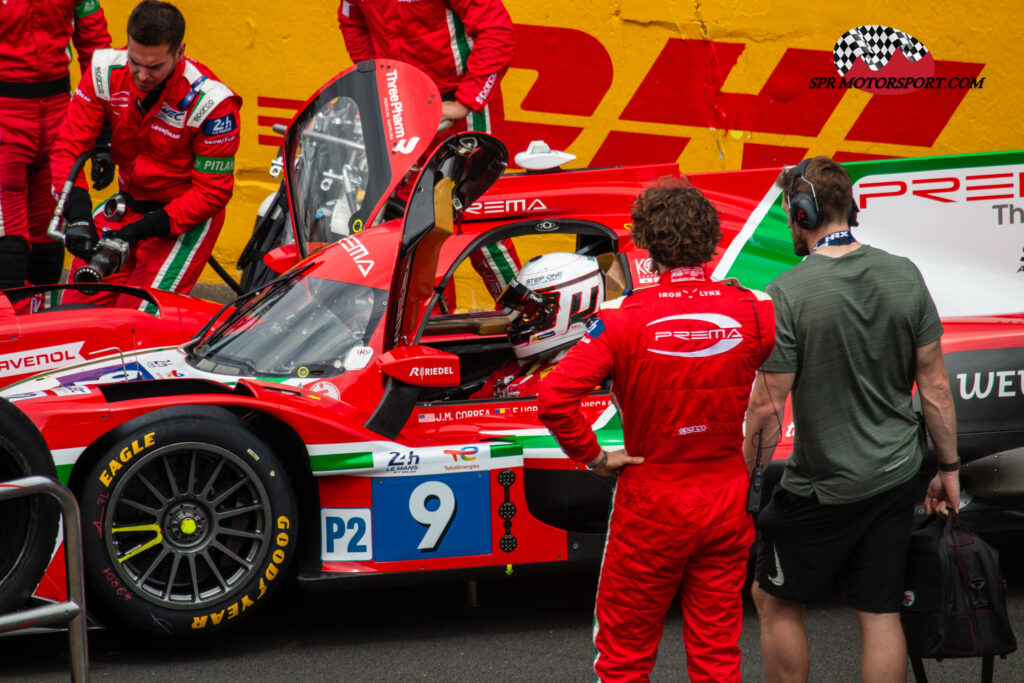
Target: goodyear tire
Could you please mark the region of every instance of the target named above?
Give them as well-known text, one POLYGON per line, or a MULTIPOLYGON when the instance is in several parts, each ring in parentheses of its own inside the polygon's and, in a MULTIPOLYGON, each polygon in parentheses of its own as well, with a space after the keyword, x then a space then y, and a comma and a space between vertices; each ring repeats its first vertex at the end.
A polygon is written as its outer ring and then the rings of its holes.
POLYGON ((221 408, 206 406, 174 408, 155 412, 123 425, 94 463, 81 488, 85 571, 90 590, 90 606, 104 623, 166 636, 187 636, 225 629, 254 613, 280 583, 295 552, 297 537, 296 501, 288 477, 270 447, 233 414, 221 408))
MULTIPOLYGON (((49 563, 58 531, 59 509, 58 503, 46 494, 38 494, 0 501, 0 614, 22 606, 37 586, 49 563)), ((56 478, 56 471, 48 449, 42 437, 31 421, 19 410, 4 399, 0 399, 0 483, 32 475, 42 475, 56 478)))

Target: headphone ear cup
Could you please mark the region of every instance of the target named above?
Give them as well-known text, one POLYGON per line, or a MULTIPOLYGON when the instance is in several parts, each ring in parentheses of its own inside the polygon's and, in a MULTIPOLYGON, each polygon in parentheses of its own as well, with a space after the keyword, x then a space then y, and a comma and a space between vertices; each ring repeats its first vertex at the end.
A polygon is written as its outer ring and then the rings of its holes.
POLYGON ((790 217, 793 223, 806 230, 813 230, 820 226, 822 217, 818 211, 813 197, 810 193, 804 192, 799 192, 792 196, 789 201, 790 217))

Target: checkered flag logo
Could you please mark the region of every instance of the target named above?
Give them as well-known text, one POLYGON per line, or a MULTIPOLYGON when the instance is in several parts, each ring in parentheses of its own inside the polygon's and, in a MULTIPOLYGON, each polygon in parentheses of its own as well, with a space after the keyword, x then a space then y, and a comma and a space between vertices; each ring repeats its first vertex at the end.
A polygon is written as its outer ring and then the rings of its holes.
POLYGON ((886 66, 896 50, 901 50, 910 62, 917 62, 928 55, 928 50, 922 43, 907 33, 890 27, 879 25, 864 25, 850 30, 841 36, 834 47, 833 57, 836 68, 840 76, 844 76, 852 67, 859 56, 872 71, 879 71, 886 66))

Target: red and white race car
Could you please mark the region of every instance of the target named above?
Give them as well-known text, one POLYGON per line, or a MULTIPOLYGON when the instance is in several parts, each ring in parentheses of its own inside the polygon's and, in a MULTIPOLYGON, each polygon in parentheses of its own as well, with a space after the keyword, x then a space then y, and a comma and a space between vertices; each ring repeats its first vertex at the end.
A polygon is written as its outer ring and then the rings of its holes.
MULTIPOLYGON (((363 62, 323 87, 289 126, 283 151, 284 194, 281 200, 294 227, 294 241, 271 250, 265 261, 285 274, 242 298, 182 347, 173 342, 143 350, 134 342, 117 353, 15 383, 1 393, 0 448, 9 457, 43 461, 76 493, 82 513, 89 610, 101 621, 164 635, 188 635, 227 628, 256 611, 291 570, 306 587, 317 589, 459 577, 512 576, 596 564, 603 544, 611 486, 566 458, 538 420, 534 398, 473 400, 468 397, 511 355, 505 310, 497 310, 471 260, 479 250, 511 239, 522 262, 540 253, 567 251, 597 256, 608 277, 610 296, 655 283, 649 258, 631 242, 628 213, 634 196, 650 181, 679 171, 670 165, 503 175, 508 154, 499 141, 483 134, 456 135, 426 157, 401 213, 388 204, 395 188, 422 153, 439 120, 439 96, 425 75, 399 62, 363 62)), ((1022 318, 996 315, 947 323, 947 361, 958 402, 966 500, 981 509, 1011 513, 1024 485, 1017 449, 1024 444, 1022 318)), ((774 184, 778 169, 689 176, 718 206, 725 236, 715 271, 758 287, 795 262, 774 184)), ((43 580, 0 567, 0 580, 40 599, 63 599, 63 553, 45 533, 32 533, 44 520, 17 516, 6 548, 50 560, 43 580)), ((596 390, 582 407, 605 448, 622 445, 622 430, 608 390, 596 390)), ((851 171, 865 184, 875 183, 882 167, 868 164, 851 171)), ((788 454, 792 433, 788 414, 786 439, 776 453, 773 472, 788 454)), ((94 308, 96 320, 120 313, 94 308)), ((998 161, 1021 166, 1020 155, 998 161)), ((945 169, 974 162, 953 159, 945 169)))

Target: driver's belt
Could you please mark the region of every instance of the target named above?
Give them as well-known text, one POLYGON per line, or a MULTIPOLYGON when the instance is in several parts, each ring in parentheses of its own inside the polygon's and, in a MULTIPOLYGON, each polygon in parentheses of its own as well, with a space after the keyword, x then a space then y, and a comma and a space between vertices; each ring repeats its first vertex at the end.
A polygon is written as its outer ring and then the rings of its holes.
POLYGON ((41 98, 70 93, 70 76, 66 75, 60 78, 51 81, 37 82, 0 82, 0 97, 6 98, 29 99, 41 98))

